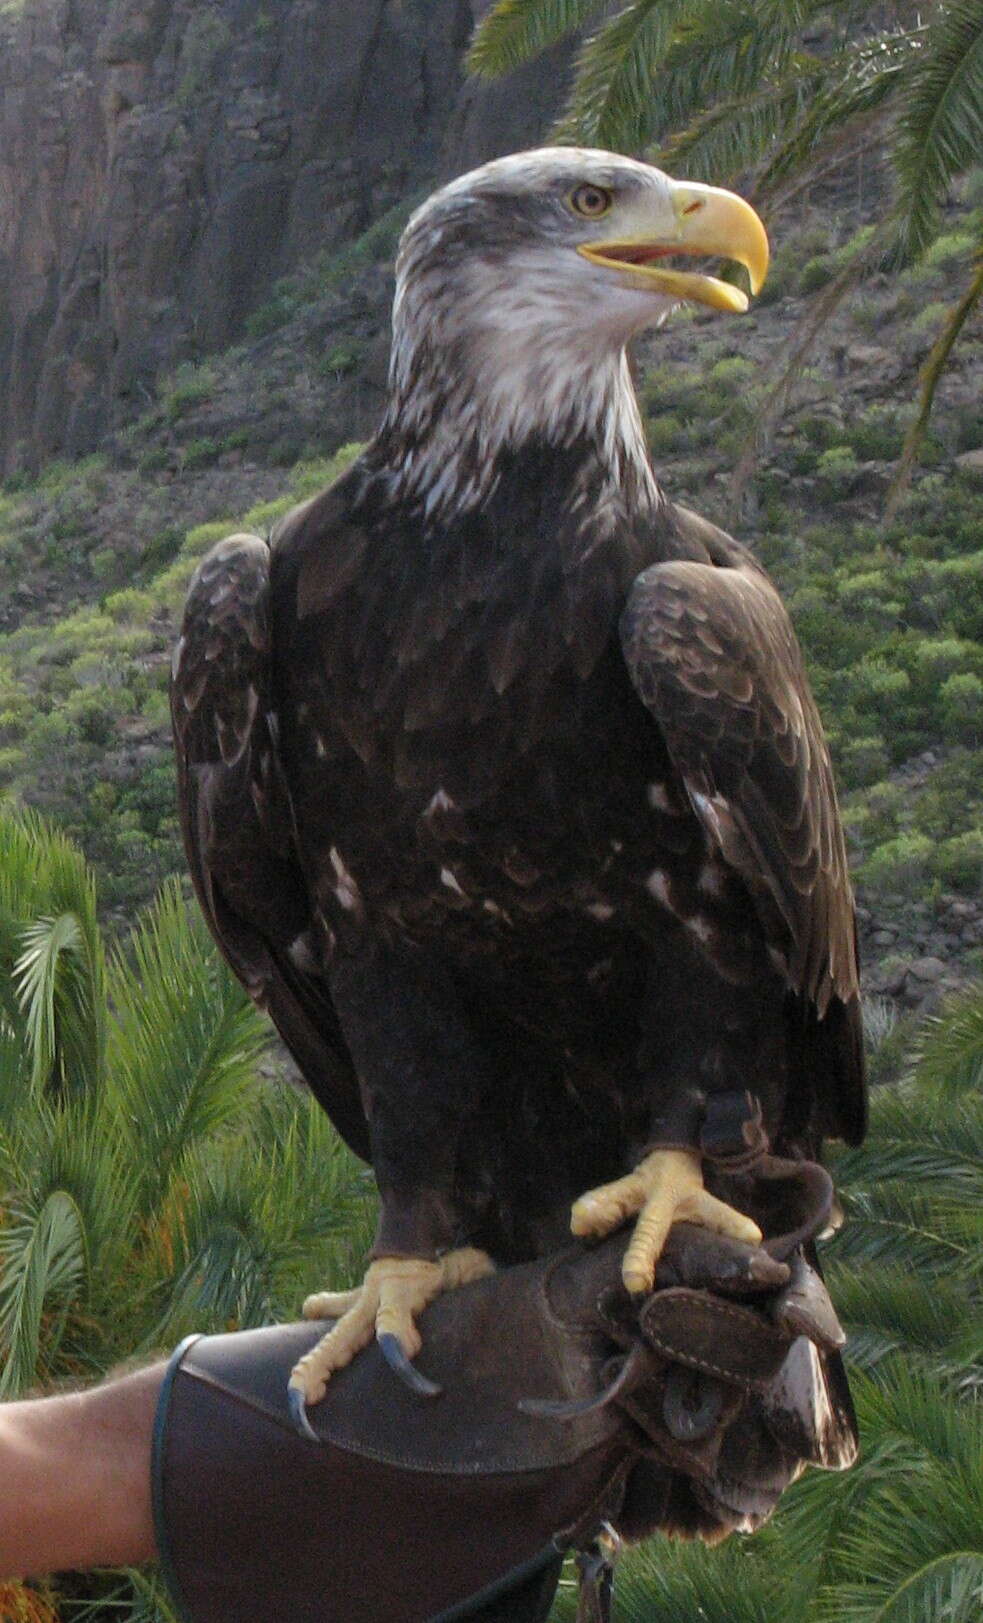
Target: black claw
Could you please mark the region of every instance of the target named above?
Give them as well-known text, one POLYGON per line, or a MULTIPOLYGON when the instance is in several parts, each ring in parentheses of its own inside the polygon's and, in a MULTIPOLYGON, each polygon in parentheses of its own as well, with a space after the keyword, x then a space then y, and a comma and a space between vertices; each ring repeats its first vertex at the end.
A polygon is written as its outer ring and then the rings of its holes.
POLYGON ((520 1412, 531 1417, 567 1420, 581 1417, 604 1407, 606 1400, 606 1393, 599 1396, 584 1400, 554 1400, 526 1398, 518 1400, 517 1407, 520 1412))
POLYGON ((636 1348, 625 1358, 617 1362, 616 1370, 608 1385, 593 1397, 581 1400, 554 1400, 527 1398, 519 1400, 517 1406, 520 1412, 538 1418, 548 1418, 564 1420, 578 1418, 604 1408, 628 1386, 634 1381, 639 1372, 647 1363, 647 1356, 642 1349, 636 1348))
POLYGON ((298 1432, 306 1438, 317 1443, 321 1441, 311 1425, 307 1415, 305 1395, 298 1387, 290 1386, 288 1390, 288 1404, 291 1417, 298 1432))
POLYGON ((443 1388, 422 1374, 410 1360, 397 1336, 391 1332, 380 1332, 376 1339, 386 1361, 399 1378, 417 1395, 431 1398, 441 1395, 443 1388))

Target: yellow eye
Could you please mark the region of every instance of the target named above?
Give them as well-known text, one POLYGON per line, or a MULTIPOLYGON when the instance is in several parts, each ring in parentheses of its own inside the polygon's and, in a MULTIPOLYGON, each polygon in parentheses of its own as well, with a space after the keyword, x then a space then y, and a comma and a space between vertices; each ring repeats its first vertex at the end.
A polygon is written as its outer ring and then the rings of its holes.
POLYGON ((585 183, 576 187, 570 195, 569 202, 572 209, 578 214, 587 218, 597 218, 607 213, 612 204, 612 195, 608 190, 590 183, 585 183))

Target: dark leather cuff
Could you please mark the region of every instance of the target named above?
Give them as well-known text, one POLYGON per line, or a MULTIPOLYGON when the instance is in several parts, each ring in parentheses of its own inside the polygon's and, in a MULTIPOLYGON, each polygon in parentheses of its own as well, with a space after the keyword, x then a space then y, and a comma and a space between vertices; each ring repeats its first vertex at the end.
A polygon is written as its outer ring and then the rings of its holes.
POLYGON ((769 1151, 769 1141, 763 1125, 760 1101, 747 1090, 732 1090, 708 1095, 698 1089, 684 1091, 653 1123, 653 1133, 640 1159, 659 1149, 691 1150, 723 1173, 738 1174, 752 1171, 769 1151))
POLYGON ((658 1149, 676 1149, 689 1150, 699 1153, 700 1145, 700 1134, 705 1112, 706 1096, 702 1090, 691 1088, 682 1090, 653 1117, 650 1138, 639 1160, 658 1149))

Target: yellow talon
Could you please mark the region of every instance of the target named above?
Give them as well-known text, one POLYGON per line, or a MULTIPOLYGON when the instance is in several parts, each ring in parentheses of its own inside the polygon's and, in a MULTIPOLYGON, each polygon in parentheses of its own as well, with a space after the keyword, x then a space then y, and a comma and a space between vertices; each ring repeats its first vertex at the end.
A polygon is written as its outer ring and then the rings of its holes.
POLYGON ((494 1267, 487 1254, 474 1248, 461 1248, 434 1262, 423 1258, 380 1258, 369 1265, 361 1287, 346 1292, 313 1294, 302 1304, 305 1318, 336 1318, 337 1322, 294 1367, 287 1385, 301 1394, 308 1405, 323 1398, 328 1380, 376 1336, 394 1335, 410 1360, 420 1351, 421 1341, 414 1319, 438 1294, 490 1273, 494 1267))
POLYGON ((675 1221, 688 1221, 753 1245, 760 1244, 763 1235, 755 1222, 707 1192, 704 1188, 700 1158, 694 1151, 667 1149, 650 1152, 630 1175, 585 1193, 572 1205, 571 1228, 575 1235, 600 1237, 613 1231, 632 1215, 638 1214, 635 1230, 623 1260, 622 1273, 626 1288, 633 1294, 645 1293, 653 1289, 656 1267, 671 1226, 675 1221))

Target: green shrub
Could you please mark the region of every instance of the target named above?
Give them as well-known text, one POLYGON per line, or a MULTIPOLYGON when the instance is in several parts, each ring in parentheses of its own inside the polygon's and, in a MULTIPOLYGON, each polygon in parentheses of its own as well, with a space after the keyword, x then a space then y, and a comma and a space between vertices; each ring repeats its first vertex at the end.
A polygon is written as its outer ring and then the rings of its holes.
POLYGON ((952 308, 948 302, 933 301, 922 308, 908 324, 908 330, 932 342, 951 312, 952 308))
POLYGON ((840 753, 843 775, 849 785, 868 785, 876 783, 883 778, 890 764, 888 753, 882 738, 877 734, 850 739, 845 742, 840 753))
POLYGON ((940 841, 970 826, 983 823, 983 750, 956 749, 937 768, 911 808, 913 827, 935 840, 940 841))
POLYGON ((149 617, 151 601, 148 593, 132 588, 125 588, 106 597, 102 605, 108 615, 119 624, 132 620, 143 621, 149 617))
POLYGON ((288 513, 296 503, 295 497, 291 494, 255 505, 243 515, 240 527, 245 530, 263 534, 267 533, 276 520, 288 513))
POLYGON ((176 422, 191 408, 210 398, 215 388, 216 376, 214 367, 210 364, 198 364, 187 362, 178 367, 170 381, 161 392, 161 405, 168 422, 176 422))
POLYGON ((232 519, 220 519, 207 522, 197 526, 187 532, 182 550, 186 556, 196 557, 204 553, 214 544, 235 531, 237 527, 232 519))
POLYGON ((946 887, 977 895, 983 888, 983 829, 976 828, 942 841, 935 849, 931 864, 931 871, 946 887))
POLYGON ((167 467, 172 459, 173 454, 166 446, 153 446, 141 455, 138 461, 138 467, 142 473, 151 473, 159 471, 167 467))
POLYGON ((798 291, 804 295, 817 291, 829 283, 835 273, 833 262, 828 255, 821 255, 812 258, 805 263, 798 277, 798 291))
POLYGON ((326 373, 341 377, 351 374, 358 366, 360 355, 359 347, 353 342, 336 344, 326 353, 321 364, 326 373))
POLYGON ((923 263, 933 268, 947 266, 960 259, 969 259, 979 251, 979 240, 973 235, 962 230, 937 236, 923 255, 923 263))
POLYGON ((943 722, 947 737, 958 742, 979 742, 983 736, 983 681, 977 673, 964 671, 950 675, 943 684, 939 695, 943 722))
POLYGON ((710 369, 707 380, 717 391, 732 395, 745 394, 754 380, 760 376, 760 368, 742 356, 726 356, 717 361, 710 369))
POLYGON ((862 616, 870 623, 876 624, 882 629, 894 624, 901 616, 902 606, 898 598, 896 583, 882 570, 874 570, 843 578, 839 584, 839 601, 844 611, 854 617, 862 616))
POLYGON ((854 486, 858 471, 858 462, 851 445, 838 444, 830 447, 819 456, 816 466, 816 473, 821 485, 826 492, 833 496, 840 496, 848 493, 854 486))
POLYGON ((650 448, 654 456, 661 454, 692 449, 694 437, 691 428, 683 423, 679 416, 671 412, 666 412, 649 419, 646 426, 650 448))
POLYGON ((934 851, 934 844, 927 836, 916 833, 900 834, 877 847, 863 865, 861 872, 866 885, 872 890, 879 893, 898 892, 909 895, 926 879, 934 851))
POLYGON ((303 501, 335 481, 355 460, 364 447, 362 442, 348 442, 340 447, 332 456, 309 459, 296 464, 291 475, 291 489, 296 501, 303 501))
POLYGON ((221 446, 212 437, 202 437, 189 442, 182 448, 181 457, 184 470, 191 471, 212 465, 221 453, 221 446))
POLYGON ((894 460, 900 453, 904 429, 899 413, 894 407, 874 406, 849 424, 850 442, 855 453, 860 461, 875 460, 894 460))
POLYGON ((871 785, 861 801, 848 803, 844 813, 853 828, 858 829, 867 848, 872 849, 894 838, 899 832, 901 814, 907 802, 899 784, 885 780, 871 785))

